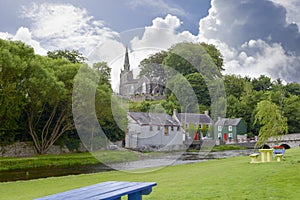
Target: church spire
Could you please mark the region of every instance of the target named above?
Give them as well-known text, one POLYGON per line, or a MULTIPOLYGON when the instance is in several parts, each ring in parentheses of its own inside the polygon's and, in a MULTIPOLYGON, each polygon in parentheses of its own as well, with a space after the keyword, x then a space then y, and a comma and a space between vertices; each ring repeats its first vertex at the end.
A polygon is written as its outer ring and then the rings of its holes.
POLYGON ((129 71, 130 69, 129 59, 128 52, 128 48, 126 47, 125 57, 124 62, 124 70, 129 71))

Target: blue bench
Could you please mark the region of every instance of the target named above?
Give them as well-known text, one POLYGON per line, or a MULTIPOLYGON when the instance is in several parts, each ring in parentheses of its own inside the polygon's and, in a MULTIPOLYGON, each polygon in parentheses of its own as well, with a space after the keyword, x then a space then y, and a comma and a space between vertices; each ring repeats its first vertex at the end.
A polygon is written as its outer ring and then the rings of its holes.
POLYGON ((35 199, 38 200, 86 200, 84 199, 91 200, 121 200, 121 196, 128 195, 128 200, 141 200, 143 195, 149 195, 152 191, 152 187, 158 185, 154 182, 126 182, 108 181, 110 182, 105 182, 72 190, 47 196, 40 198, 35 199))

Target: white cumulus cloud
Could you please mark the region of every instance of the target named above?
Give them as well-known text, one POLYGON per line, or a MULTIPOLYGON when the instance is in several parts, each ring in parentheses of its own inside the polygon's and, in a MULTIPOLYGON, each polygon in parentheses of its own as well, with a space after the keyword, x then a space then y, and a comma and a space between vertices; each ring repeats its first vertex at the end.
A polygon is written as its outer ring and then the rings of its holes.
POLYGON ((108 38, 113 38, 118 36, 118 34, 107 27, 105 27, 104 22, 100 20, 96 20, 88 13, 86 9, 76 7, 70 4, 48 3, 33 3, 28 6, 24 6, 22 9, 22 16, 32 21, 32 25, 30 28, 33 36, 41 41, 42 44, 50 50, 63 49, 73 49, 80 50, 84 55, 88 55, 96 46, 108 38))
POLYGON ((274 79, 281 78, 288 82, 295 81, 299 82, 300 70, 300 45, 300 34, 297 24, 287 22, 286 8, 271 1, 264 0, 258 1, 252 1, 248 0, 240 1, 230 0, 224 1, 216 0, 212 0, 208 16, 200 20, 199 26, 199 40, 214 44, 219 48, 224 57, 225 73, 231 73, 252 76, 258 76, 263 73, 270 76, 274 79))

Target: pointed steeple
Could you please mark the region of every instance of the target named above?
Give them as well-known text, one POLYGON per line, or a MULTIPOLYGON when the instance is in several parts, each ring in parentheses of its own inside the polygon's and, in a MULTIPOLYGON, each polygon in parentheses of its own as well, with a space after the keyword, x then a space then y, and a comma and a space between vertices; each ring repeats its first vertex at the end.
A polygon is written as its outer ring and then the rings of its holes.
POLYGON ((129 59, 128 52, 128 48, 126 47, 125 57, 124 62, 124 70, 129 71, 130 69, 129 59))

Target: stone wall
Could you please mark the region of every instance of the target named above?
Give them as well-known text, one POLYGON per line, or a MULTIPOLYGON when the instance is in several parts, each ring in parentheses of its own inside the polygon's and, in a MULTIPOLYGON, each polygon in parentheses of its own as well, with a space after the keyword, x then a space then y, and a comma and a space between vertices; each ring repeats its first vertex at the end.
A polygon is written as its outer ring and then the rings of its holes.
MULTIPOLYGON (((27 157, 37 155, 37 153, 34 147, 31 143, 25 142, 19 142, 6 146, 0 146, 0 156, 3 157, 27 157)), ((65 146, 63 146, 63 147, 54 145, 48 150, 47 154, 55 154, 70 153, 69 149, 65 146)), ((81 146, 80 151, 86 151, 82 144, 81 146)))

